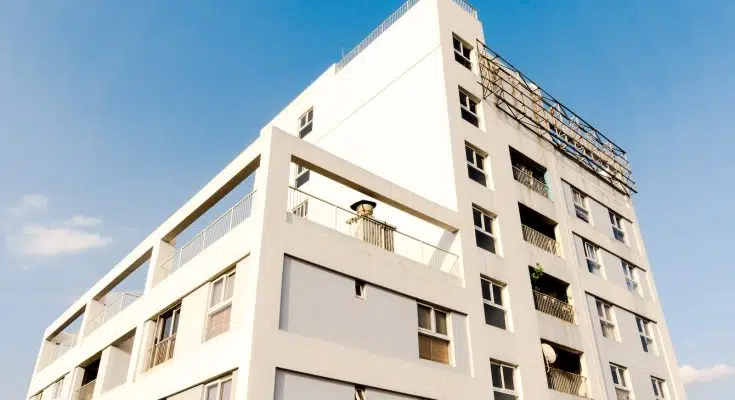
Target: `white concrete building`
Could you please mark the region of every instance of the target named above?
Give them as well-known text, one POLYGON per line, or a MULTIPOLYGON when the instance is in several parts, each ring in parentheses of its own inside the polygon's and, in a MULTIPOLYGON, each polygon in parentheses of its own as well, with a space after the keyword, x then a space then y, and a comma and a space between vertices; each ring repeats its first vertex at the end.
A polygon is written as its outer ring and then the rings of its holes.
POLYGON ((276 117, 247 148, 46 329, 27 397, 33 399, 115 400, 476 399, 686 399, 631 199, 634 187, 623 151, 483 45, 483 28, 474 9, 462 0, 410 0, 342 60, 328 69, 276 117), (145 284, 136 295, 120 292, 135 270, 145 275, 145 284), (231 200, 237 192, 251 193, 231 200))

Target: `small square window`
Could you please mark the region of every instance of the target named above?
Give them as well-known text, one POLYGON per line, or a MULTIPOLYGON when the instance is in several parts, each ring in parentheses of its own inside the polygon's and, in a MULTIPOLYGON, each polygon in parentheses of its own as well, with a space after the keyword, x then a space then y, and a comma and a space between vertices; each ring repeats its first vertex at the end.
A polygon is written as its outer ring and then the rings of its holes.
POLYGON ((485 168, 485 161, 486 155, 482 154, 475 148, 465 143, 465 151, 469 178, 486 187, 487 183, 485 168))
POLYGON ((641 295, 640 288, 640 284, 638 278, 638 269, 626 262, 621 260, 622 267, 624 272, 627 287, 630 292, 641 295))
POLYGON ((597 275, 602 276, 602 264, 600 263, 599 252, 599 248, 593 244, 587 241, 584 241, 584 250, 587 264, 589 272, 597 275))
POLYGON ((313 108, 311 108, 299 118, 299 138, 303 138, 311 132, 313 128, 313 108))
POLYGON ((485 320, 487 324, 503 329, 507 329, 506 318, 506 310, 503 299, 504 286, 488 279, 482 278, 481 283, 485 320))
POLYGON ((642 347, 644 351, 648 353, 657 354, 656 343, 655 343, 653 323, 648 320, 638 316, 635 316, 636 323, 639 334, 642 347))
POLYGON ((516 391, 514 378, 516 367, 504 363, 499 361, 491 361, 491 377, 494 393, 494 400, 514 400, 518 398, 518 395, 516 391))
POLYGON ((599 319, 603 336, 610 339, 618 341, 617 330, 614 316, 613 311, 613 306, 610 304, 602 301, 598 299, 596 301, 596 305, 599 319))
POLYGON ((462 118, 469 122, 475 126, 479 127, 478 106, 479 101, 475 97, 460 89, 459 92, 460 107, 461 113, 462 118))
POLYGON ((625 242, 625 234, 623 222, 622 217, 621 217, 613 211, 609 210, 609 215, 612 226, 613 231, 613 235, 615 239, 621 242, 625 242))
POLYGON ((453 37, 453 41, 454 57, 456 61, 471 71, 472 65, 471 57, 472 47, 463 40, 455 35, 453 37))
POLYGON ((495 236, 493 230, 494 217, 486 213, 477 207, 473 207, 473 219, 475 227, 475 234, 477 246, 496 254, 495 236))
POLYGON ((589 223, 590 220, 589 215, 588 203, 587 196, 582 193, 576 189, 572 188, 573 200, 575 211, 577 217, 584 221, 589 223))
POLYGON ((365 299, 365 295, 366 283, 362 281, 356 280, 355 281, 355 296, 361 299, 365 299))

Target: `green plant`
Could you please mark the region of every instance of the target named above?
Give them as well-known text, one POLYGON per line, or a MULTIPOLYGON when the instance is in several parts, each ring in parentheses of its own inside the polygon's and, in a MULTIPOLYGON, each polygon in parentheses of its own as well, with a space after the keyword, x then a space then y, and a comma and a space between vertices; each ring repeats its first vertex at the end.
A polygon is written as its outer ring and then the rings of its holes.
POLYGON ((542 265, 541 264, 537 262, 535 266, 536 267, 532 267, 531 276, 532 285, 533 289, 538 290, 538 282, 539 280, 543 275, 544 274, 542 265))

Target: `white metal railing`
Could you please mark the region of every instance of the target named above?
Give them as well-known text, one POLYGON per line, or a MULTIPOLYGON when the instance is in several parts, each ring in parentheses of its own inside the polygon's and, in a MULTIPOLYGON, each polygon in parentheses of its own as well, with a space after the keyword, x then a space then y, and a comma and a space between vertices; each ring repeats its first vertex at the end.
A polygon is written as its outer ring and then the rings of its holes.
POLYGON ((74 400, 88 400, 92 399, 96 380, 92 380, 79 388, 75 391, 74 396, 74 400))
POLYGON ((348 53, 341 58, 336 64, 336 72, 342 69, 360 53, 366 48, 384 32, 406 13, 412 7, 417 4, 419 0, 409 0, 400 7, 400 8, 393 13, 374 30, 364 39, 348 53))
POLYGON ((625 389, 615 387, 616 396, 617 400, 631 400, 632 398, 630 391, 625 389))
POLYGON ((550 367, 549 366, 547 373, 548 385, 550 389, 565 393, 583 397, 587 397, 586 377, 573 373, 550 367))
POLYGON ((253 191, 216 219, 182 247, 175 251, 173 255, 158 266, 163 270, 163 275, 158 282, 166 278, 215 242, 226 235, 235 227, 250 217, 252 210, 253 203, 256 191, 253 191))
POLYGON ((288 200, 287 211, 293 214, 347 235, 359 238, 364 241, 444 272, 457 275, 457 266, 459 257, 455 254, 400 232, 395 227, 368 217, 362 217, 351 211, 345 209, 294 188, 290 186, 288 200))
POLYGON ((69 334, 62 340, 55 344, 55 346, 49 353, 46 357, 46 359, 42 366, 43 367, 51 364, 76 345, 77 338, 78 336, 78 332, 74 332, 69 334))
POLYGON ((172 334, 155 344, 149 349, 148 354, 147 370, 152 368, 172 358, 174 351, 176 338, 176 334, 172 334))
POLYGON ((469 13, 476 19, 478 18, 477 12, 476 10, 468 1, 464 0, 453 0, 454 3, 464 10, 469 13))
POLYGON ((87 326, 87 335, 91 333, 138 299, 140 295, 128 292, 123 292, 114 297, 111 301, 108 302, 106 297, 104 308, 92 317, 90 319, 87 326))
POLYGON ((547 185, 542 181, 534 177, 529 173, 513 165, 513 171, 514 179, 525 186, 547 198, 549 198, 549 189, 547 185))
POLYGON ((537 310, 568 322, 574 323, 574 309, 572 305, 553 297, 535 290, 533 291, 534 297, 535 307, 537 310))
POLYGON ((560 248, 560 244, 555 240, 527 226, 522 224, 522 228, 523 236, 524 240, 546 251, 555 255, 559 256, 561 255, 560 248))

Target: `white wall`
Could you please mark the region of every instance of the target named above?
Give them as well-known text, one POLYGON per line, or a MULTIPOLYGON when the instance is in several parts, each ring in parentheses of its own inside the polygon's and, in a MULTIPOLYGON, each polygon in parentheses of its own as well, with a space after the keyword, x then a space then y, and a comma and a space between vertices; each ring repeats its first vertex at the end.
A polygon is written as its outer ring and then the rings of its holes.
MULTIPOLYGON (((276 373, 276 384, 274 400, 294 400, 309 399, 332 400, 351 400, 355 398, 355 385, 350 383, 342 382, 314 376, 302 374, 290 371, 278 370, 276 373)), ((416 397, 369 387, 365 389, 367 399, 373 400, 404 400, 419 399, 416 397)))

